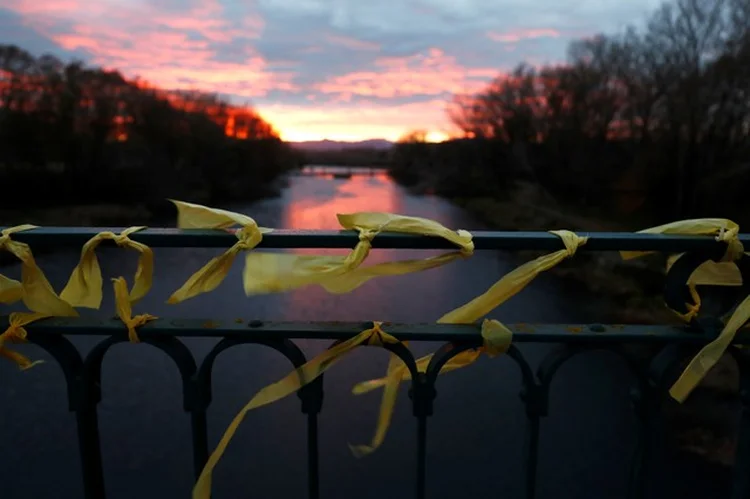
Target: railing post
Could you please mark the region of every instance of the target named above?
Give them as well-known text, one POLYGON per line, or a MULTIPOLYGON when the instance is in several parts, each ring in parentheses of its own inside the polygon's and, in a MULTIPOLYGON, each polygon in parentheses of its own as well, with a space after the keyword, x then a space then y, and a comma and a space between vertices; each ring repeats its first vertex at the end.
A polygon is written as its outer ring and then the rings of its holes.
POLYGON ((417 464, 416 499, 425 499, 426 495, 426 440, 427 418, 433 414, 433 403, 436 396, 436 391, 434 385, 425 373, 419 373, 417 377, 413 380, 409 395, 413 403, 413 413, 417 420, 417 464))
POLYGON ((191 419, 191 433, 193 449, 193 457, 194 477, 198 479, 208 459, 209 452, 208 450, 207 419, 206 412, 211 402, 211 394, 202 392, 197 372, 191 376, 186 394, 184 406, 185 410, 190 413, 191 419))
POLYGON ((81 374, 76 376, 75 383, 77 385, 78 397, 73 409, 76 414, 77 430, 84 488, 84 498, 89 499, 104 499, 106 495, 104 479, 98 421, 97 406, 101 399, 101 390, 98 380, 86 375, 86 369, 81 374))
POLYGON ((544 387, 535 383, 526 383, 520 394, 520 397, 524 404, 528 423, 526 432, 525 453, 526 480, 525 485, 526 499, 534 499, 536 496, 536 492, 540 423, 540 419, 548 415, 548 394, 544 387))
POLYGON ((321 376, 299 390, 298 395, 302 402, 302 412, 307 415, 307 442, 308 464, 308 499, 317 499, 320 497, 319 474, 319 454, 318 431, 318 415, 322 409, 323 397, 323 377, 321 376))

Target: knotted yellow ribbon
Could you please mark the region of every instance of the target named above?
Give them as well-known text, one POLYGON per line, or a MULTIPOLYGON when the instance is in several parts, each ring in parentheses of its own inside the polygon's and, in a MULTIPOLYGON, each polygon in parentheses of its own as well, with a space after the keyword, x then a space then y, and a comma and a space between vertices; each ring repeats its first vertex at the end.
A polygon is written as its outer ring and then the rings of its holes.
POLYGON ((0 357, 4 357, 16 363, 20 369, 25 370, 44 362, 42 361, 32 361, 27 357, 15 351, 10 350, 4 345, 14 343, 22 343, 26 341, 27 333, 25 326, 37 320, 48 317, 50 315, 36 312, 13 312, 9 318, 9 325, 5 332, 0 335, 0 357))
POLYGON ((345 229, 359 231, 359 242, 347 256, 277 254, 271 253, 255 252, 247 255, 245 271, 245 290, 247 295, 286 291, 313 284, 319 284, 331 293, 345 293, 355 289, 374 277, 390 275, 400 275, 424 270, 442 265, 473 252, 472 234, 462 230, 455 232, 432 220, 379 212, 362 212, 337 215, 339 223, 345 229), (370 253, 372 239, 381 232, 396 232, 441 237, 455 244, 462 252, 427 259, 385 263, 363 268, 359 267, 370 253))
MULTIPOLYGON (((696 286, 703 285, 740 286, 744 283, 739 269, 735 263, 723 261, 719 262, 711 261, 706 261, 697 268, 688 279, 687 286, 693 303, 686 303, 687 312, 683 313, 673 310, 684 322, 690 322, 700 312, 702 302, 696 286)), ((666 271, 668 272, 672 266, 683 254, 671 255, 667 260, 666 271)))
MULTIPOLYGON (((363 382, 356 384, 352 391, 357 395, 369 392, 380 387, 384 387, 374 437, 369 445, 349 445, 350 449, 356 457, 363 457, 375 451, 383 442, 392 418, 398 394, 398 388, 401 382, 412 379, 411 373, 396 355, 391 354, 385 378, 363 382)), ((449 360, 441 369, 441 374, 467 366, 476 361, 482 353, 486 352, 488 356, 495 357, 507 351, 512 341, 512 332, 504 325, 498 321, 484 319, 481 328, 481 335, 483 339, 483 347, 463 351, 449 360)), ((418 372, 426 372, 427 367, 434 354, 430 354, 417 360, 416 364, 418 372)))
MULTIPOLYGON (((689 322, 698 312, 700 307, 700 297, 696 288, 698 284, 721 285, 734 285, 741 284, 741 277, 737 268, 733 263, 743 255, 744 249, 738 238, 739 225, 727 219, 697 219, 676 222, 644 230, 639 232, 658 234, 662 233, 704 235, 715 235, 717 240, 727 243, 727 250, 721 262, 707 262, 699 267, 688 280, 688 286, 695 304, 688 304, 688 313, 680 315, 689 322)), ((737 331, 750 317, 750 297, 746 297, 735 310, 718 337, 701 349, 688 365, 678 379, 670 389, 670 395, 679 402, 683 402, 722 356, 733 340, 737 331)), ((622 256, 626 259, 642 256, 644 252, 623 252, 622 256)), ((676 255, 668 263, 668 268, 680 256, 676 255)))
MULTIPOLYGON (((565 259, 573 256, 581 245, 586 244, 587 238, 578 236, 573 232, 561 230, 550 232, 561 238, 565 248, 523 264, 507 274, 485 292, 464 305, 446 314, 439 319, 437 323, 452 324, 472 324, 519 292, 542 272, 553 267, 565 259)), ((353 389, 353 394, 362 394, 380 387, 385 387, 376 429, 376 437, 372 442, 378 445, 351 447, 356 456, 361 456, 373 452, 382 441, 389 425, 396 398, 399 383, 411 377, 407 369, 394 368, 388 372, 384 378, 358 383, 353 389)), ((461 352, 442 367, 440 374, 471 365, 484 352, 493 357, 506 351, 512 340, 512 332, 497 320, 485 320, 482 325, 483 346, 477 349, 461 352)), ((434 354, 430 354, 417 360, 417 366, 420 372, 424 372, 434 354)))
POLYGON ((372 328, 363 331, 349 340, 342 342, 312 359, 280 380, 260 390, 240 411, 231 422, 214 451, 209 458, 193 490, 193 499, 210 499, 212 475, 214 469, 245 416, 251 410, 275 402, 293 393, 314 380, 358 346, 363 344, 381 346, 387 343, 399 343, 396 338, 382 330, 380 322, 374 322, 372 328))
POLYGON ((572 232, 564 230, 549 231, 561 238, 565 248, 525 263, 504 276, 484 293, 462 306, 446 314, 438 320, 438 323, 458 324, 473 323, 490 312, 523 289, 539 274, 555 266, 565 259, 573 256, 581 245, 586 244, 587 238, 578 236, 572 232))
POLYGON ((132 293, 129 293, 126 280, 122 277, 112 279, 114 288, 116 312, 118 316, 125 325, 128 331, 129 341, 133 343, 139 343, 140 340, 135 329, 151 321, 159 318, 149 314, 142 314, 132 317, 132 298, 131 300, 132 293))
POLYGON ((15 233, 36 228, 36 226, 27 224, 5 229, 0 233, 0 251, 5 250, 11 253, 22 262, 22 283, 0 275, 0 303, 12 303, 21 299, 29 310, 51 316, 78 316, 74 308, 56 293, 42 271, 37 265, 30 249, 27 244, 11 240, 10 236, 15 233))
POLYGON ((242 226, 235 233, 238 241, 223 254, 212 259, 205 265, 191 276, 183 286, 173 293, 167 303, 175 304, 196 296, 216 289, 226 277, 238 253, 255 248, 262 241, 262 234, 272 232, 269 228, 259 227, 253 219, 245 215, 228 211, 175 200, 170 200, 178 208, 178 227, 185 229, 228 229, 236 225, 242 226))
POLYGON ((153 250, 144 244, 131 240, 128 236, 146 227, 131 227, 118 234, 107 231, 99 233, 86 242, 82 248, 79 262, 72 272, 67 284, 61 293, 61 297, 73 306, 97 309, 101 306, 103 282, 101 270, 95 251, 102 241, 113 240, 118 246, 136 250, 140 253, 133 288, 128 294, 128 298, 131 303, 135 303, 146 295, 152 286, 154 263, 153 250))
MULTIPOLYGON (((648 234, 704 235, 716 235, 717 240, 723 241, 728 243, 727 251, 724 256, 724 261, 732 261, 737 259, 743 251, 742 243, 736 238, 739 232, 739 226, 734 222, 728 219, 716 218, 709 218, 705 219, 695 219, 679 221, 638 231, 637 233, 648 234)), ((655 253, 652 251, 620 251, 621 257, 626 260, 637 258, 648 254, 655 253)))

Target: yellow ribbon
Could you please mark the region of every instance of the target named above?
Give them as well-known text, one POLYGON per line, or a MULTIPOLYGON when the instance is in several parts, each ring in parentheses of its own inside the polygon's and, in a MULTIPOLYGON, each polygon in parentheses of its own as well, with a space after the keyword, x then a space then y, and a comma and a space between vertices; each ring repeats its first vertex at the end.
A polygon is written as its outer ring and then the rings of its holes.
POLYGON ((0 274, 0 303, 7 304, 15 303, 23 298, 23 287, 21 283, 15 280, 0 274))
POLYGON ((360 267, 330 279, 323 281, 319 284, 331 294, 342 294, 350 292, 376 277, 402 275, 427 270, 445 265, 457 259, 466 257, 467 253, 459 251, 419 260, 409 260, 386 262, 365 267, 360 267))
MULTIPOLYGON (((679 314, 684 320, 689 321, 699 312, 701 301, 696 286, 701 284, 734 286, 742 284, 741 276, 737 267, 733 262, 742 257, 744 250, 742 243, 738 240, 739 225, 727 219, 696 219, 675 222, 641 231, 639 233, 702 235, 715 235, 716 239, 727 243, 727 250, 721 262, 706 262, 693 272, 687 283, 694 304, 687 304, 688 310, 687 314, 679 314)), ((700 382, 706 374, 719 360, 733 340, 737 331, 750 317, 750 297, 746 297, 736 309, 717 338, 707 345, 694 357, 678 379, 670 389, 670 395, 679 402, 683 402, 700 382)), ((636 258, 649 252, 621 252, 623 259, 636 258)), ((674 255, 668 259, 667 266, 668 270, 681 255, 674 255)))
MULTIPOLYGON (((724 257, 725 261, 732 261, 737 259, 743 250, 741 242, 736 238, 739 231, 739 226, 731 220, 719 218, 708 218, 706 219, 694 219, 674 222, 667 224, 638 231, 638 233, 647 234, 667 234, 690 235, 716 235, 717 240, 723 241, 728 243, 728 247, 724 257)), ((622 259, 628 260, 640 257, 654 252, 652 251, 641 252, 635 251, 620 251, 622 259)))
POLYGON ((22 343, 26 341, 27 333, 25 326, 37 320, 48 317, 49 315, 36 312, 31 313, 27 312, 13 312, 9 318, 9 325, 5 332, 0 335, 0 357, 4 357, 12 361, 18 365, 20 369, 25 370, 44 362, 42 361, 32 361, 27 357, 13 350, 9 350, 5 345, 11 343, 22 343))
POLYGON ((132 298, 131 300, 132 293, 129 293, 126 280, 122 277, 112 279, 114 288, 116 312, 118 316, 125 325, 128 331, 129 341, 133 343, 139 343, 140 340, 135 329, 151 321, 157 319, 157 317, 149 314, 142 314, 132 317, 132 298))
POLYGON ((74 308, 56 293, 42 271, 38 266, 28 245, 24 243, 13 241, 10 236, 15 233, 36 228, 36 226, 27 224, 5 229, 0 233, 0 251, 5 250, 11 253, 22 262, 22 283, 3 276, 0 280, 0 303, 12 303, 21 299, 29 310, 51 316, 78 316, 74 308))
POLYGON ((390 275, 400 275, 424 270, 442 265, 462 256, 471 254, 474 248, 471 233, 461 230, 455 232, 432 220, 379 212, 362 212, 337 215, 339 223, 345 229, 359 231, 359 242, 347 256, 277 254, 271 253, 255 252, 247 255, 244 278, 246 295, 286 291, 313 284, 319 284, 331 293, 345 293, 355 289, 374 277, 390 275), (364 268, 359 267, 368 256, 373 238, 381 232, 405 233, 441 237, 453 243, 460 248, 461 254, 445 255, 424 260, 412 260, 379 264, 364 268))
POLYGON ((263 233, 270 233, 273 229, 259 227, 253 219, 245 215, 228 211, 170 199, 178 209, 178 227, 185 229, 228 229, 236 225, 242 226, 235 233, 238 241, 223 254, 212 259, 205 265, 191 276, 181 288, 174 292, 168 300, 169 304, 176 304, 203 293, 209 292, 217 288, 226 277, 234 261, 237 254, 241 251, 251 250, 261 242, 263 233))
MULTIPOLYGON (((507 274, 485 292, 464 305, 446 314, 439 319, 437 323, 454 324, 472 324, 519 292, 540 273, 553 267, 566 258, 572 257, 580 246, 586 243, 587 238, 578 236, 573 232, 562 230, 550 232, 561 238, 565 248, 523 264, 507 274)), ((389 425, 396 398, 399 383, 410 378, 410 373, 405 368, 395 368, 389 371, 384 378, 362 382, 354 386, 353 394, 362 394, 380 387, 385 387, 376 429, 376 437, 372 442, 377 445, 351 447, 356 456, 361 456, 373 452, 381 443, 389 425)), ((462 352, 443 366, 441 374, 470 365, 485 351, 491 358, 508 350, 512 340, 512 332, 497 320, 485 320, 482 325, 483 347, 462 352)), ((417 360, 418 371, 424 372, 434 354, 430 354, 417 360)))
MULTIPOLYGON (((412 378, 411 373, 396 355, 391 354, 385 378, 358 383, 352 390, 355 395, 362 394, 384 386, 374 437, 369 445, 349 445, 351 451, 357 457, 363 457, 375 451, 383 442, 391 421, 398 394, 398 388, 401 382, 412 378)), ((507 351, 512 341, 512 332, 504 325, 498 321, 485 319, 481 327, 481 335, 483 339, 483 346, 479 348, 463 351, 449 360, 441 369, 440 375, 469 365, 476 361, 482 353, 486 352, 488 356, 495 357, 507 351)), ((434 354, 430 354, 415 361, 419 372, 426 372, 427 367, 434 354)))
POLYGON ((717 338, 702 348, 691 361, 678 379, 670 389, 670 395, 676 400, 681 403, 689 396, 692 391, 701 381, 712 367, 717 363, 733 340, 737 331, 750 319, 750 296, 747 296, 736 309, 717 338))
POLYGON ((399 343, 396 338, 382 330, 380 322, 374 322, 372 327, 320 354, 278 381, 260 390, 240 411, 231 422, 214 451, 209 458, 193 490, 193 499, 210 499, 212 475, 214 469, 245 416, 251 410, 277 401, 295 392, 321 375, 356 347, 363 344, 381 346, 387 343, 399 343))
POLYGON ((549 231, 561 238, 565 248, 525 263, 504 276, 484 293, 462 306, 446 314, 438 320, 438 323, 457 324, 473 323, 490 312, 526 287, 537 275, 555 266, 565 259, 573 256, 579 247, 587 242, 587 238, 578 236, 572 232, 564 230, 549 231))
POLYGON ((99 309, 102 299, 102 292, 103 282, 101 270, 95 251, 102 241, 112 240, 119 246, 135 250, 140 253, 133 289, 129 293, 128 299, 133 303, 137 302, 147 294, 152 285, 154 262, 153 251, 144 244, 132 240, 128 237, 135 232, 143 229, 146 227, 131 227, 118 234, 107 231, 99 233, 86 242, 82 248, 79 262, 72 272, 67 284, 61 294, 61 298, 76 307, 99 309))

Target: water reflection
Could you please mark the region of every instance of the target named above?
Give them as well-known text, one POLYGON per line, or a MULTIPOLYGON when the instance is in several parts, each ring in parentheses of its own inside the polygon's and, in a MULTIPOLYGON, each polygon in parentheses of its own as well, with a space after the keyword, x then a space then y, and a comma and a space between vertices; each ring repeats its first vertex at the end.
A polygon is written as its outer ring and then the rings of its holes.
POLYGON ((355 175, 347 179, 331 179, 324 183, 318 178, 301 180, 301 188, 292 187, 284 212, 283 227, 298 229, 339 229, 335 214, 365 211, 379 211, 403 214, 399 189, 385 173, 379 172, 372 177, 355 175), (306 186, 316 186, 312 189, 305 188, 306 186))

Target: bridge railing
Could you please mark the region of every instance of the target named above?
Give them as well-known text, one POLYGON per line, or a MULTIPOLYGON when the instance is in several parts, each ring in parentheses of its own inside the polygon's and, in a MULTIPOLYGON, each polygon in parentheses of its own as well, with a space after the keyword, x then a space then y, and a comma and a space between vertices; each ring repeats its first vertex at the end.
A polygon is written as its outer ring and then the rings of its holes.
MULTIPOLYGON (((592 350, 611 350, 625 361, 636 381, 632 391, 632 405, 638 426, 636 451, 632 457, 630 497, 643 497, 648 483, 654 479, 652 444, 655 440, 662 404, 682 362, 717 336, 724 325, 722 318, 738 301, 723 304, 716 316, 695 315, 687 325, 533 324, 533 316, 525 324, 509 325, 514 341, 506 353, 522 374, 519 395, 525 407, 527 438, 525 442, 525 497, 535 498, 541 422, 548 414, 548 402, 553 380, 562 365, 577 354, 592 350), (516 343, 552 343, 558 345, 534 371, 516 343), (627 345, 652 345, 652 355, 635 354, 627 345)), ((357 323, 259 321, 249 316, 244 321, 186 318, 153 320, 138 329, 140 340, 161 350, 174 361, 182 378, 183 406, 190 419, 195 478, 199 476, 210 455, 206 418, 211 405, 213 365, 219 353, 238 345, 258 344, 280 353, 296 368, 309 361, 294 339, 330 340, 334 346, 360 333, 367 324, 357 323), (193 337, 221 338, 199 365, 181 339, 193 337)), ((112 346, 129 339, 121 320, 55 317, 28 324, 28 340, 47 351, 59 364, 66 379, 69 408, 76 416, 85 498, 105 498, 105 492, 97 409, 102 397, 101 376, 103 359, 112 346), (104 337, 84 358, 68 338, 78 335, 96 335, 104 337)), ((462 352, 484 345, 478 325, 384 323, 383 328, 401 342, 381 345, 404 361, 412 375, 409 393, 416 425, 417 450, 414 459, 415 496, 419 499, 430 496, 427 475, 427 426, 434 409, 441 369, 462 352), (403 342, 444 342, 424 371, 417 368, 417 360, 403 342)), ((654 251, 672 254, 684 253, 681 264, 674 264, 665 276, 664 299, 678 309, 689 300, 688 278, 703 262, 720 258, 727 246, 713 237, 622 233, 579 233, 589 239, 579 251, 654 251)), ((750 364, 746 351, 738 346, 750 344, 750 334, 741 329, 728 352, 736 359, 740 372, 741 417, 731 498, 750 498, 750 474, 746 471, 750 458, 750 364)), ((323 375, 299 389, 300 409, 307 421, 307 463, 308 497, 319 498, 319 464, 318 419, 325 414, 323 375)), ((130 235, 132 240, 154 247, 229 247, 238 240, 233 234, 211 230, 148 229, 130 235)), ((353 231, 276 230, 263 236, 260 248, 352 248, 359 240, 353 231)), ((562 250, 561 238, 543 232, 475 232, 473 238, 476 250, 562 250)), ((15 233, 12 238, 36 249, 72 247, 78 248, 104 229, 119 233, 119 229, 57 227, 15 233)), ((454 246, 440 238, 386 233, 373 240, 373 249, 450 249, 454 246)), ((747 296, 747 279, 736 289, 738 300, 747 296)), ((744 259, 737 264, 743 276, 750 276, 744 259)), ((750 235, 739 235, 739 241, 748 245, 750 235)))

